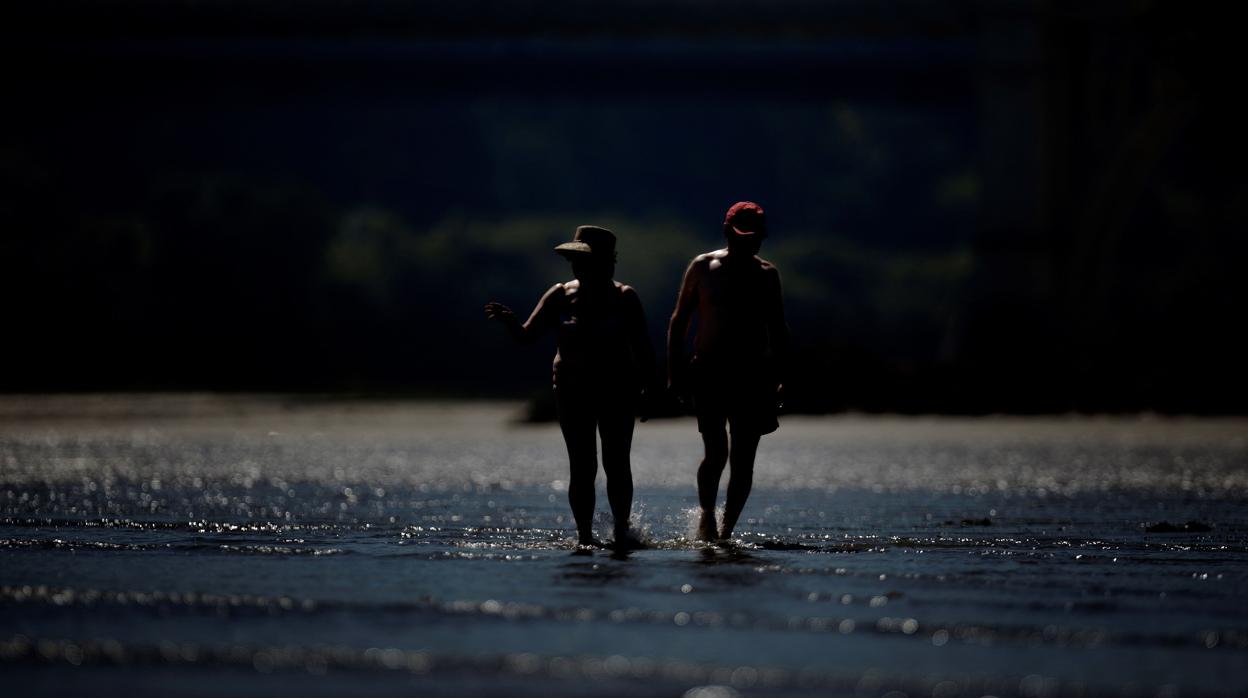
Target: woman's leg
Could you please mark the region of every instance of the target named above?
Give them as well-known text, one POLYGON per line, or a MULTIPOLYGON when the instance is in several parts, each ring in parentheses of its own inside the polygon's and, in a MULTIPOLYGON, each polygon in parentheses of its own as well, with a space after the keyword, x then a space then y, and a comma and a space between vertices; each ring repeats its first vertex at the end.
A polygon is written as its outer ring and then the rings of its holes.
POLYGON ((627 409, 610 411, 599 416, 598 427, 602 439, 603 459, 603 469, 607 478, 607 494, 613 517, 616 542, 620 542, 628 535, 633 491, 630 454, 634 425, 634 419, 631 402, 628 402, 627 409))
POLYGON ((569 457, 569 472, 568 499, 576 523, 579 544, 595 544, 592 527, 595 505, 595 484, 597 469, 596 419, 586 402, 557 391, 556 395, 560 425, 569 457))

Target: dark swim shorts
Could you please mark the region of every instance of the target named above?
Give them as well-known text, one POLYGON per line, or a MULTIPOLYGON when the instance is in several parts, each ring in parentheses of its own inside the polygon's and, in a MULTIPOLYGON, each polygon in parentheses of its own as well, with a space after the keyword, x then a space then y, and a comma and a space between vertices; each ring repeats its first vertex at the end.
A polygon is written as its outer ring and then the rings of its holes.
POLYGON ((756 366, 748 368, 712 366, 695 360, 690 367, 694 408, 700 432, 722 430, 727 422, 733 433, 770 434, 778 429, 776 384, 767 370, 756 366))

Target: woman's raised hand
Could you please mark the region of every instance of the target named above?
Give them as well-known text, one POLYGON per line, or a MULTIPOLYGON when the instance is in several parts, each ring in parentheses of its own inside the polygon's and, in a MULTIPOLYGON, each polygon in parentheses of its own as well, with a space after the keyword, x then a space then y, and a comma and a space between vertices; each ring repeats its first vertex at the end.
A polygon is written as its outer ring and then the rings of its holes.
POLYGON ((513 311, 508 307, 502 304, 495 302, 487 302, 484 307, 485 314, 488 319, 499 320, 506 322, 514 321, 516 319, 513 311))

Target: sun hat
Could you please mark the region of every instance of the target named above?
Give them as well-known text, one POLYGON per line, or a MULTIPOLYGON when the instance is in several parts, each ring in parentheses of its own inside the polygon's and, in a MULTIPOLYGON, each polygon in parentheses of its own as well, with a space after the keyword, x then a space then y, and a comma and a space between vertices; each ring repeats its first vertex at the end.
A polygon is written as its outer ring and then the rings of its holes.
POLYGON ((738 235, 752 235, 756 233, 766 234, 766 223, 765 214, 761 206, 751 201, 740 201, 731 206, 727 211, 724 222, 725 232, 731 231, 738 235))
POLYGON ((577 254, 588 254, 598 257, 614 258, 616 238, 611 231, 598 226, 584 225, 577 228, 572 241, 563 243, 554 248, 556 252, 565 256, 577 254))

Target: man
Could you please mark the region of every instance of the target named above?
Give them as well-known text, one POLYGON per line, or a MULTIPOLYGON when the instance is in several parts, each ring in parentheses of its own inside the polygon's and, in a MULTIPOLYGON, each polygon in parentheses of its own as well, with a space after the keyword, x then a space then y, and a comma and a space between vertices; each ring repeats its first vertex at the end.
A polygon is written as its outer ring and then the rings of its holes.
POLYGON ((777 430, 776 412, 782 381, 778 371, 786 365, 791 340, 784 315, 779 271, 757 255, 767 234, 764 210, 757 203, 742 201, 731 206, 722 225, 727 247, 694 257, 685 274, 668 331, 668 387, 681 396, 692 395, 705 452, 697 476, 701 512, 698 534, 702 540, 729 539, 752 487, 754 458, 761 436, 777 430), (722 523, 717 530, 714 513, 720 478, 727 463, 731 468, 722 523), (694 313, 698 319, 691 360, 685 361, 685 342, 694 313), (731 444, 726 427, 731 427, 731 444))

